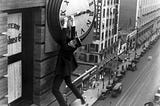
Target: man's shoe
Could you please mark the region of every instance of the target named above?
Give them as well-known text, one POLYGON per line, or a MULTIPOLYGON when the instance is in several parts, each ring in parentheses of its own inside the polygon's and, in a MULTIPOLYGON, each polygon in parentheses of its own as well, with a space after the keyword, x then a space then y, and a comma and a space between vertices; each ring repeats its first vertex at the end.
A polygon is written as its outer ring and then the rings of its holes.
POLYGON ((87 102, 83 99, 81 99, 81 103, 82 105, 86 103, 87 102))

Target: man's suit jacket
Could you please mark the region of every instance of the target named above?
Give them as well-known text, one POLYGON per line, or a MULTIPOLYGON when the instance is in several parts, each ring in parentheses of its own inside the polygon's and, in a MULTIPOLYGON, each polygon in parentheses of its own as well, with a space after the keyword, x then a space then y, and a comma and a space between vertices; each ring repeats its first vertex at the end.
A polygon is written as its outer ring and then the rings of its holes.
POLYGON ((69 76, 77 67, 78 66, 75 58, 73 52, 79 47, 74 48, 68 45, 68 41, 69 42, 74 39, 75 33, 75 27, 72 27, 71 30, 71 38, 67 37, 66 34, 67 30, 66 32, 67 29, 63 29, 62 32, 62 37, 63 35, 61 42, 59 43, 61 47, 58 55, 58 58, 55 70, 55 75, 69 76))

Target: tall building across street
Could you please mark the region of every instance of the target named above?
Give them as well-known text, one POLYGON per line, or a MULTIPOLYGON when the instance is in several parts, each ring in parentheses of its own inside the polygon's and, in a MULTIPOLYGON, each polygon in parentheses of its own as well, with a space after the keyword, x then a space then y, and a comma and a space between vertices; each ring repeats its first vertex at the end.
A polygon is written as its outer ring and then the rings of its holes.
POLYGON ((119 14, 119 7, 120 1, 118 0, 96 0, 96 15, 93 28, 93 41, 91 44, 85 45, 78 50, 78 52, 76 52, 78 62, 85 62, 95 64, 102 62, 105 58, 111 54, 112 54, 116 53, 117 49, 118 39, 118 32, 119 14))
POLYGON ((158 0, 121 0, 120 11, 119 31, 120 35, 126 36, 126 40, 129 39, 127 40, 131 43, 127 46, 130 47, 127 49, 132 49, 134 44, 137 46, 139 46, 143 45, 148 44, 148 41, 152 39, 154 37, 159 34, 159 30, 160 26, 159 27, 160 13, 160 1, 158 0))

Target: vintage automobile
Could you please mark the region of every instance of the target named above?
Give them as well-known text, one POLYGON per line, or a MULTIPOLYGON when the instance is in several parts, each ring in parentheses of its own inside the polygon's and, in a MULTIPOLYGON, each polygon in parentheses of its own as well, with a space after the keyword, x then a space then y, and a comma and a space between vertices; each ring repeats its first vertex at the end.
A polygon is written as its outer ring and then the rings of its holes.
POLYGON ((129 64, 127 70, 132 71, 136 71, 137 68, 135 63, 131 63, 133 64, 129 64))
POLYGON ((154 96, 154 102, 160 105, 160 86, 154 96))
POLYGON ((111 95, 113 97, 117 97, 120 93, 121 95, 122 89, 122 83, 120 82, 118 83, 116 83, 112 90, 111 95))
POLYGON ((154 96, 154 102, 160 105, 160 93, 156 93, 154 96))
POLYGON ((143 105, 145 106, 154 106, 153 102, 148 102, 143 105))
POLYGON ((148 59, 149 61, 152 60, 152 56, 148 56, 148 59))

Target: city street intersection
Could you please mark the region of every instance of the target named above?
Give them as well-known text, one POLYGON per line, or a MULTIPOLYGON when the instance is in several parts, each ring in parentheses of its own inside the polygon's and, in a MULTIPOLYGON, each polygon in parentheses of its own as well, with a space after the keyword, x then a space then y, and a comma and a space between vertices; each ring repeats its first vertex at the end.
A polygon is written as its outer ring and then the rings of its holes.
POLYGON ((147 102, 153 102, 154 98, 154 94, 155 94, 157 90, 160 85, 160 40, 149 50, 148 50, 144 56, 140 58, 139 62, 137 64, 137 70, 133 72, 129 71, 127 73, 122 82, 123 84, 123 89, 121 95, 120 94, 117 98, 113 98, 109 96, 104 100, 99 100, 92 106, 145 106, 143 105, 147 102), (148 60, 148 56, 152 56, 152 60, 148 60))

